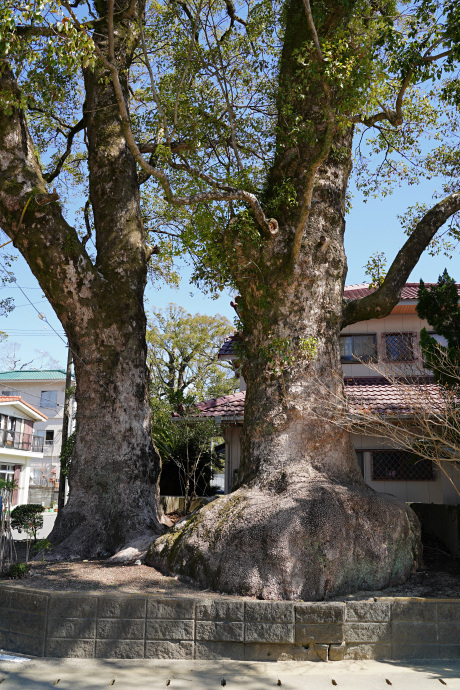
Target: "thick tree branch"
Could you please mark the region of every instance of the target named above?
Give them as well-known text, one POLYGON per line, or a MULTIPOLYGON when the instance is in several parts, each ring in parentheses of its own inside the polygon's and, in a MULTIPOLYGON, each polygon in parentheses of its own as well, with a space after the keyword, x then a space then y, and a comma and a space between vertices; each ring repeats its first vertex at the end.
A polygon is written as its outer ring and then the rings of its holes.
MULTIPOLYGON (((46 295, 56 309, 62 301, 62 283, 68 284, 67 305, 74 298, 77 306, 82 284, 85 280, 88 292, 93 282, 100 279, 80 241, 76 232, 64 219, 55 194, 49 194, 47 187, 34 151, 34 147, 28 130, 25 113, 16 107, 7 115, 0 106, 0 221, 2 228, 25 257, 46 295)), ((0 87, 4 94, 10 93, 16 102, 19 97, 19 88, 12 72, 5 66, 0 75, 0 87)))
POLYGON ((345 303, 343 311, 342 328, 348 325, 373 318, 382 318, 388 315, 400 299, 401 292, 411 272, 416 265, 421 255, 439 229, 453 214, 460 210, 460 191, 442 200, 426 213, 418 223, 410 236, 395 258, 382 285, 372 294, 362 298, 345 303))

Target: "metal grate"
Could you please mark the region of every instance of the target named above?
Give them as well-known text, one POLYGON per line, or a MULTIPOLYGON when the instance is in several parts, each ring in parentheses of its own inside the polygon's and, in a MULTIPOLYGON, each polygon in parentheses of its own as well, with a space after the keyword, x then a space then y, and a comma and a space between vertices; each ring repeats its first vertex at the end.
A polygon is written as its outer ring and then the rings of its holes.
POLYGON ((418 457, 415 453, 396 449, 394 450, 380 450, 371 452, 372 466, 372 480, 398 481, 434 481, 434 470, 432 461, 418 457))
POLYGON ((414 361, 413 333, 388 333, 384 335, 385 349, 385 357, 387 361, 393 361, 397 362, 406 361, 414 361))

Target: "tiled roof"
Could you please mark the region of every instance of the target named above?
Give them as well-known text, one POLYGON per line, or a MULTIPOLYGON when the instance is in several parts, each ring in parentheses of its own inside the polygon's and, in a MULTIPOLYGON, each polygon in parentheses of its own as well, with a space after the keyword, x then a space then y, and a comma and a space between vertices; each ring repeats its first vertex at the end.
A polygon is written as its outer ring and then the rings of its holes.
MULTIPOLYGON (((217 398, 215 398, 196 404, 197 416, 212 417, 210 418, 224 417, 230 420, 234 418, 242 418, 244 413, 245 392, 244 391, 217 398)), ((173 416, 176 417, 180 416, 175 413, 173 416)))
POLYGON ((0 372, 0 381, 15 381, 46 380, 65 380, 66 376, 66 371, 53 369, 54 370, 28 370, 0 372))
MULTIPOLYGON (((345 286, 344 291, 344 297, 348 299, 357 299, 368 295, 375 291, 375 288, 371 289, 369 287, 369 282, 360 284, 345 286)), ((401 294, 401 300, 415 300, 417 297, 419 286, 419 282, 415 283, 406 283, 401 294)), ((425 283, 425 287, 428 288, 437 285, 436 283, 425 283)), ((460 284, 457 284, 457 289, 460 296, 460 284)))
POLYGON ((33 411, 47 421, 48 418, 44 414, 34 407, 25 401, 19 396, 0 396, 0 403, 8 403, 19 402, 33 411))
MULTIPOLYGON (((352 412, 363 408, 373 413, 406 415, 412 412, 411 405, 415 404, 434 407, 441 406, 442 402, 439 388, 430 377, 423 377, 418 381, 402 384, 389 383, 385 378, 371 377, 367 380, 363 377, 354 379, 350 378, 345 379, 345 390, 346 396, 350 403, 352 412)), ((212 417, 219 417, 223 421, 230 421, 241 419, 244 415, 245 391, 204 402, 197 405, 199 416, 212 417)))
POLYGON ((218 354, 218 358, 222 358, 226 356, 234 356, 235 352, 233 347, 233 343, 237 340, 237 332, 234 335, 228 336, 222 345, 220 349, 218 354))

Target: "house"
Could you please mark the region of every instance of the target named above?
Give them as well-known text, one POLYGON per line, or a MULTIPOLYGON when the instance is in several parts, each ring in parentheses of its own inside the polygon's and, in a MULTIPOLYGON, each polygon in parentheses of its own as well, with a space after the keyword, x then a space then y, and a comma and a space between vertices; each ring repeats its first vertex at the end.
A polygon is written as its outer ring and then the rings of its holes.
MULTIPOLYGON (((371 364, 380 362, 404 368, 406 374, 420 374, 422 359, 419 343, 420 330, 424 327, 430 332, 430 326, 418 317, 416 311, 418 283, 408 283, 404 287, 400 301, 387 317, 353 324, 344 328, 341 334, 340 348, 346 395, 350 401, 365 399, 370 408, 378 412, 404 415, 404 404, 397 386, 371 368, 371 364)), ((451 480, 459 479, 451 462, 443 472, 429 460, 422 460, 414 464, 411 460, 409 452, 397 448, 375 436, 354 434, 352 438, 357 457, 365 482, 375 490, 392 494, 406 502, 452 505, 460 505, 460 497, 451 480)), ((229 493, 235 481, 240 461, 240 437, 244 416, 245 382, 240 377, 240 391, 231 395, 197 404, 201 415, 214 418, 220 423, 225 442, 225 492, 229 493)), ((237 366, 237 357, 233 348, 235 336, 230 336, 219 350, 219 358, 231 361, 237 366)), ((345 286, 344 297, 350 299, 361 298, 371 292, 368 284, 345 286)), ((414 377, 414 386, 423 385, 425 391, 436 388, 431 376, 414 377)), ((443 338, 431 334, 443 344, 443 338)))
POLYGON ((43 424, 48 420, 44 414, 28 403, 19 396, 6 396, 0 395, 0 479, 8 481, 14 480, 18 488, 13 493, 12 504, 17 505, 29 502, 29 481, 32 464, 43 462, 43 454, 44 438, 35 433, 34 424, 43 424))
MULTIPOLYGON (((30 463, 30 479, 31 489, 29 493, 32 502, 42 503, 50 505, 57 500, 56 491, 59 479, 60 457, 62 441, 62 430, 65 394, 66 370, 54 369, 52 370, 37 370, 0 372, 0 396, 20 396, 24 402, 37 409, 44 418, 35 424, 35 434, 43 439, 43 452, 40 458, 33 458, 30 463)), ((70 420, 74 418, 74 401, 72 397, 71 401, 70 420)))

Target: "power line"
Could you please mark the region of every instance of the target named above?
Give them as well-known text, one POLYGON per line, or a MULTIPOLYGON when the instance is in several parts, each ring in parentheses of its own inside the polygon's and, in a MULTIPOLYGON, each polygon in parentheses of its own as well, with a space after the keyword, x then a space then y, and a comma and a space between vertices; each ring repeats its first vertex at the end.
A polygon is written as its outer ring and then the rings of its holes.
MULTIPOLYGON (((12 276, 11 279, 16 285, 26 299, 37 313, 39 318, 47 323, 48 325, 53 331, 64 343, 71 351, 73 356, 77 358, 83 365, 99 383, 110 395, 116 399, 115 394, 110 391, 107 387, 101 380, 91 369, 78 354, 77 354, 70 348, 70 344, 55 330, 51 323, 47 320, 46 315, 39 311, 20 285, 17 282, 15 276, 12 276)), ((0 264, 4 270, 7 270, 3 263, 0 260, 0 264)))

